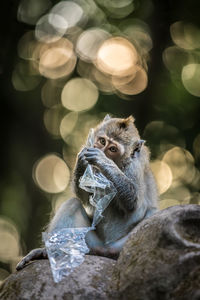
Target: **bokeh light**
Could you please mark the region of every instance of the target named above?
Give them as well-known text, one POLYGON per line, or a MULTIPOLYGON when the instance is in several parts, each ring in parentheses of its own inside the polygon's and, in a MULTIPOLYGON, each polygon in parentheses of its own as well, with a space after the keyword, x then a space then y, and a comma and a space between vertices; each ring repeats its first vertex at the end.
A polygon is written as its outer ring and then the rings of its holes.
POLYGON ((88 113, 82 113, 80 114, 79 114, 77 122, 75 127, 71 133, 70 135, 66 136, 65 141, 68 147, 64 152, 64 157, 67 163, 72 154, 73 157, 73 161, 77 154, 83 145, 85 145, 86 139, 88 135, 90 129, 95 127, 102 119, 103 118, 102 114, 96 115, 92 115, 88 113))
MULTIPOLYGON (((63 19, 64 22, 62 23, 67 24, 65 31, 69 28, 73 27, 77 25, 81 25, 81 23, 86 16, 85 17, 83 9, 79 4, 77 0, 77 2, 69 1, 62 1, 58 3, 51 9, 51 15, 54 16, 58 16, 63 19)), ((56 27, 59 26, 55 18, 53 21, 53 17, 52 20, 56 27)))
POLYGON ((68 22, 60 15, 52 13, 50 13, 48 19, 49 22, 51 26, 53 26, 57 32, 59 32, 58 36, 63 36, 67 30, 68 28, 68 22))
POLYGON ((184 148, 185 146, 185 140, 183 136, 179 130, 175 127, 166 123, 163 121, 152 121, 146 125, 145 130, 144 128, 143 138, 147 140, 151 150, 152 156, 154 158, 160 156, 168 150, 174 147, 174 146, 178 146, 184 148))
MULTIPOLYGON (((68 24, 63 24, 57 27, 53 26, 51 23, 51 19, 54 17, 55 20, 55 16, 50 14, 45 14, 47 15, 42 16, 37 23, 35 29, 35 36, 39 42, 50 43, 55 42, 61 38, 64 34, 66 30, 66 28, 68 24)), ((57 20, 58 23, 60 24, 65 21, 59 16, 56 16, 57 20)))
POLYGON ((134 76, 126 77, 124 78, 129 81, 123 85, 123 78, 121 82, 119 78, 114 78, 113 76, 112 82, 115 88, 120 92, 126 95, 135 95, 140 93, 145 90, 145 89, 147 86, 148 80, 146 72, 143 68, 137 66, 136 68, 135 66, 135 75, 133 71, 134 76))
POLYGON ((200 64, 189 64, 185 66, 184 66, 182 70, 182 81, 184 86, 188 92, 195 96, 200 97, 200 64))
POLYGON ((135 68, 135 66, 138 61, 138 55, 136 50, 134 46, 126 39, 122 37, 113 37, 111 38, 106 40, 100 47, 98 51, 97 56, 96 64, 100 71, 104 72, 110 75, 117 76, 126 76, 131 75, 135 68))
POLYGON ((32 25, 36 24, 37 20, 49 9, 50 9, 51 5, 52 5, 50 0, 41 0, 43 1, 37 0, 28 0, 30 1, 25 0, 21 0, 19 5, 18 10, 17 16, 18 20, 19 21, 32 25))
POLYGON ((189 188, 188 188, 183 184, 182 184, 179 182, 173 182, 170 188, 165 193, 161 195, 160 199, 161 203, 164 199, 166 204, 167 203, 167 199, 172 199, 179 202, 179 204, 188 204, 190 203, 191 195, 189 188))
POLYGON ((17 230, 15 226, 12 221, 2 216, 0 218, 0 241, 1 239, 0 248, 0 260, 4 262, 4 263, 8 263, 10 262, 18 256, 19 256, 21 249, 20 251, 19 239, 19 235, 17 230))
POLYGON ((27 59, 32 59, 33 53, 34 50, 37 45, 37 42, 35 38, 35 34, 34 31, 28 31, 21 37, 18 43, 18 54, 20 58, 27 59))
POLYGON ((156 160, 151 162, 151 168, 156 180, 158 187, 159 194, 162 194, 168 190, 172 183, 172 179, 173 179, 171 170, 169 166, 164 162, 162 161, 156 160))
POLYGON ((191 195, 191 202, 192 204, 196 204, 200 205, 200 193, 196 192, 193 192, 191 195))
POLYGON ((174 199, 166 199, 159 201, 159 209, 162 210, 172 206, 179 205, 180 205, 180 202, 178 200, 174 199))
POLYGON ((56 137, 60 137, 60 124, 62 119, 65 114, 65 111, 64 111, 62 106, 60 105, 55 105, 50 108, 45 110, 44 113, 44 124, 48 132, 54 136, 56 139, 56 137))
POLYGON ((189 52, 176 46, 173 46, 166 48, 163 53, 163 60, 166 67, 169 71, 171 71, 182 72, 182 68, 191 61, 192 61, 193 57, 189 52))
POLYGON ((39 70, 41 74, 42 75, 48 78, 55 79, 69 75, 74 69, 76 62, 76 56, 74 55, 73 48, 72 44, 68 40, 68 45, 65 45, 66 48, 57 47, 53 47, 45 51, 42 55, 40 59, 39 70))
POLYGON ((150 31, 148 25, 143 21, 139 19, 130 18, 132 19, 127 19, 123 21, 119 24, 119 27, 122 32, 133 44, 137 46, 137 49, 139 49, 140 54, 146 54, 152 49, 153 45, 151 37, 149 31, 150 31))
POLYGON ((182 21, 177 21, 170 26, 170 31, 172 39, 176 46, 172 46, 167 48, 163 51, 163 61, 168 70, 170 71, 173 82, 178 86, 181 79, 183 85, 188 92, 194 96, 200 97, 200 82, 199 78, 200 70, 200 57, 199 53, 200 45, 200 28, 191 23, 189 23, 182 21))
POLYGON ((71 152, 76 156, 80 149, 83 144, 84 146, 84 144, 86 140, 86 136, 81 130, 77 128, 76 130, 72 130, 74 131, 68 136, 65 139, 66 144, 70 147, 71 152))
POLYGON ((97 53, 100 46, 103 42, 111 36, 108 32, 99 28, 90 28, 92 29, 85 30, 79 37, 76 44, 76 51, 79 57, 83 60, 87 62, 93 62, 95 61, 97 57, 97 53))
POLYGON ((67 82, 63 89, 61 97, 62 103, 64 107, 72 111, 78 111, 76 112, 87 110, 92 108, 96 103, 98 99, 98 90, 94 83, 87 79, 81 78, 74 78, 67 82))
POLYGON ((62 38, 57 41, 52 43, 47 44, 43 43, 37 43, 33 51, 32 58, 32 63, 37 70, 43 75, 48 78, 57 79, 68 76, 74 69, 76 62, 76 55, 74 54, 73 45, 67 38, 62 38))
POLYGON ((71 134, 76 125, 78 118, 78 113, 76 112, 71 112, 67 114, 66 114, 64 118, 62 120, 60 124, 60 132, 61 136, 63 139, 65 141, 67 137, 71 134))
POLYGON ((170 28, 170 32, 173 40, 176 45, 184 49, 190 50, 195 49, 200 47, 200 29, 193 25, 194 24, 183 22, 184 21, 179 21, 174 23, 173 23, 170 28))
POLYGON ((134 0, 129 0, 115 1, 111 0, 105 1, 107 0, 100 1, 102 0, 97 0, 97 2, 99 5, 104 7, 105 11, 109 17, 117 19, 121 19, 124 18, 129 15, 134 11, 135 7, 134 0))
POLYGON ((171 169, 174 181, 181 181, 185 182, 190 183, 194 180, 195 176, 194 158, 193 157, 190 152, 186 150, 179 147, 175 147, 167 151, 163 157, 163 161, 169 165, 171 169))
POLYGON ((86 78, 90 80, 93 80, 93 71, 94 65, 92 63, 88 63, 81 60, 78 60, 77 66, 76 71, 77 69, 77 72, 81 77, 86 78))
MULTIPOLYGON (((66 140, 65 143, 63 145, 62 151, 62 155, 64 160, 67 164, 70 170, 73 170, 74 168, 77 155, 78 151, 77 153, 75 147, 73 147, 66 143, 68 142, 66 140)), ((80 151, 80 148, 77 150, 80 151)))
POLYGON ((54 195, 51 202, 52 206, 52 211, 55 215, 56 212, 63 203, 69 199, 74 198, 72 197, 76 197, 75 196, 71 189, 69 188, 67 188, 65 192, 58 194, 54 195))
POLYGON ((111 94, 113 93, 115 89, 112 82, 112 77, 109 75, 104 73, 99 70, 94 66, 93 66, 92 70, 91 70, 93 78, 93 80, 100 91, 107 94, 111 94))
POLYGON ((62 89, 54 84, 53 84, 52 80, 47 80, 45 84, 43 86, 41 90, 41 99, 44 105, 44 106, 49 108, 56 105, 60 104, 60 100, 61 94, 62 89))
POLYGON ((79 60, 79 61, 77 65, 77 71, 80 76, 85 78, 89 79, 95 83, 95 84, 101 92, 110 94, 111 93, 115 90, 113 85, 112 82, 112 78, 110 75, 103 73, 96 68, 92 63, 87 63, 83 61, 79 60))
POLYGON ((61 158, 54 154, 50 154, 42 158, 37 162, 36 163, 33 169, 33 177, 37 185, 44 191, 50 193, 59 193, 65 190, 69 182, 70 176, 69 168, 66 164, 61 158))

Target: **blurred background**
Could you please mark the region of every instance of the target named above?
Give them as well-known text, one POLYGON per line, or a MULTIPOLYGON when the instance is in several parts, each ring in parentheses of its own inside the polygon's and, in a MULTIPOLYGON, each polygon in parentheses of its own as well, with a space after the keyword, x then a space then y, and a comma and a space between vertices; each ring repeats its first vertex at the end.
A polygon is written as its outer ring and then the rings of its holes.
POLYGON ((66 1, 44 0, 8 0, 1 12, 0 76, 1 88, 1 137, 0 226, 0 282, 13 271, 21 256, 41 244, 41 234, 50 217, 63 201, 71 197, 70 178, 76 156, 87 135, 89 128, 94 127, 107 113, 119 117, 134 116, 136 125, 142 137, 151 149, 152 169, 157 180, 160 194, 159 209, 178 204, 200 203, 200 47, 200 25, 199 12, 200 4, 198 0, 167 1, 151 0, 77 0, 66 1))

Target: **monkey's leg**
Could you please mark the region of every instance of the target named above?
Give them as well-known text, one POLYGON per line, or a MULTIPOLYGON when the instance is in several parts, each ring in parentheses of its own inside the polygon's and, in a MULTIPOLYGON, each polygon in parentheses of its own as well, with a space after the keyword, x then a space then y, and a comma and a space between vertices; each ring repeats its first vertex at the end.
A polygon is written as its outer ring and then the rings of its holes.
POLYGON ((107 247, 113 249, 113 248, 117 250, 116 251, 120 252, 122 249, 127 240, 129 239, 130 233, 126 235, 122 238, 116 241, 109 243, 107 247))
POLYGON ((119 253, 121 253, 117 250, 119 249, 112 248, 108 248, 104 246, 102 247, 97 247, 91 248, 89 253, 87 254, 91 255, 95 255, 109 258, 116 259, 119 257, 119 253))
POLYGON ((17 264, 16 269, 16 270, 20 270, 28 263, 33 260, 39 259, 43 259, 47 258, 47 253, 45 248, 39 248, 35 249, 31 251, 17 264))
POLYGON ((48 232, 52 232, 52 231, 61 229, 66 228, 88 227, 90 227, 91 223, 79 199, 75 198, 71 198, 63 203, 60 207, 51 221, 48 227, 48 232))
MULTIPOLYGON (((52 232, 52 231, 64 228, 91 227, 91 221, 85 211, 79 199, 75 198, 73 198, 64 202, 58 210, 56 214, 52 220, 48 228, 48 232, 52 232)), ((89 231, 86 236, 86 242, 89 248, 91 249, 98 246, 103 246, 103 242, 101 240, 97 235, 95 231, 89 231)))
POLYGON ((119 256, 120 252, 122 249, 125 243, 128 239, 130 234, 127 234, 127 235, 120 239, 114 242, 112 242, 102 247, 100 246, 99 248, 98 246, 91 249, 89 253, 89 254, 94 255, 102 256, 114 259, 117 259, 119 256))
POLYGON ((147 218, 151 216, 157 212, 159 210, 155 207, 148 209, 145 215, 145 218, 147 218))

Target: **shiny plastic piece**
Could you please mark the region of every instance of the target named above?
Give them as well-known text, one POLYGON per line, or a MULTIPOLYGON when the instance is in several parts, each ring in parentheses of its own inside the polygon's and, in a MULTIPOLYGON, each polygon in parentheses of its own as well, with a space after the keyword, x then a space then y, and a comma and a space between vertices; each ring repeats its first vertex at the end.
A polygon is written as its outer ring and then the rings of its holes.
POLYGON ((81 177, 79 186, 83 189, 92 194, 89 199, 90 204, 95 207, 94 215, 92 225, 92 227, 94 227, 102 220, 103 216, 102 214, 116 194, 116 190, 114 186, 111 181, 110 181, 102 174, 96 169, 90 165, 88 165, 83 176, 81 177))
POLYGON ((64 228, 60 230, 57 230, 51 233, 43 232, 43 239, 47 252, 50 263, 54 281, 57 283, 70 274, 73 270, 75 268, 81 264, 84 260, 84 255, 90 251, 85 241, 85 235, 92 229, 89 227, 84 228, 64 228))

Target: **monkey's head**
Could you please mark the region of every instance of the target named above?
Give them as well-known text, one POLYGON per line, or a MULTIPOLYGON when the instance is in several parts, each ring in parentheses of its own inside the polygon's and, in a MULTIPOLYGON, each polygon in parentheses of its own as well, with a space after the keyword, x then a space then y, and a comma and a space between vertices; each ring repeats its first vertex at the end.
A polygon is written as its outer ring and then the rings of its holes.
POLYGON ((102 150, 106 155, 108 157, 117 163, 121 158, 128 158, 135 155, 136 152, 139 152, 144 141, 140 139, 139 133, 134 124, 134 118, 131 116, 125 119, 117 118, 111 118, 108 114, 101 123, 95 128, 94 135, 94 146, 102 150))

